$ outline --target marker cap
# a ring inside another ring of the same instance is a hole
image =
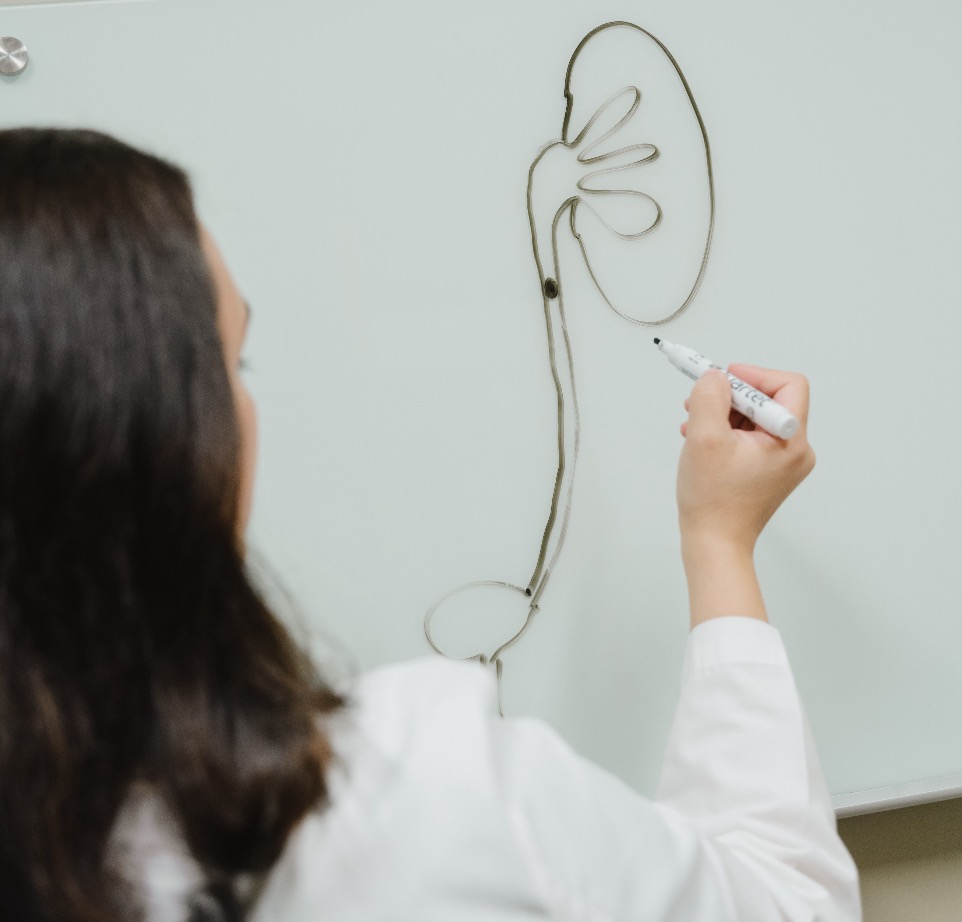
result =
[[[772,400],[754,412],[754,422],[774,435],[784,440],[790,439],[799,428],[799,420],[786,409]]]

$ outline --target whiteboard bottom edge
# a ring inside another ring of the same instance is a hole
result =
[[[832,803],[837,817],[841,818],[896,809],[962,797],[962,773],[929,780],[841,794],[832,796]]]

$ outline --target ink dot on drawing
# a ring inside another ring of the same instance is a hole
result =
[[[544,294],[549,300],[553,300],[557,298],[559,293],[558,285],[555,279],[551,278],[547,278],[544,283]]]

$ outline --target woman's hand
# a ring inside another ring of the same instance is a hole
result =
[[[779,506],[814,467],[815,456],[807,441],[808,381],[801,375],[743,365],[731,365],[730,372],[778,401],[799,419],[800,428],[790,440],[783,441],[758,428],[731,408],[730,383],[721,371],[708,372],[696,384],[686,405],[690,418],[681,428],[686,440],[679,462],[677,492],[683,556],[689,584],[693,626],[710,617],[741,614],[765,619],[764,607],[754,570],[753,553],[758,536]]]

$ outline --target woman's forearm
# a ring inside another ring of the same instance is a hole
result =
[[[767,621],[767,615],[751,551],[716,539],[682,536],[682,554],[687,580],[692,628],[710,619],[732,615],[741,615]]]

